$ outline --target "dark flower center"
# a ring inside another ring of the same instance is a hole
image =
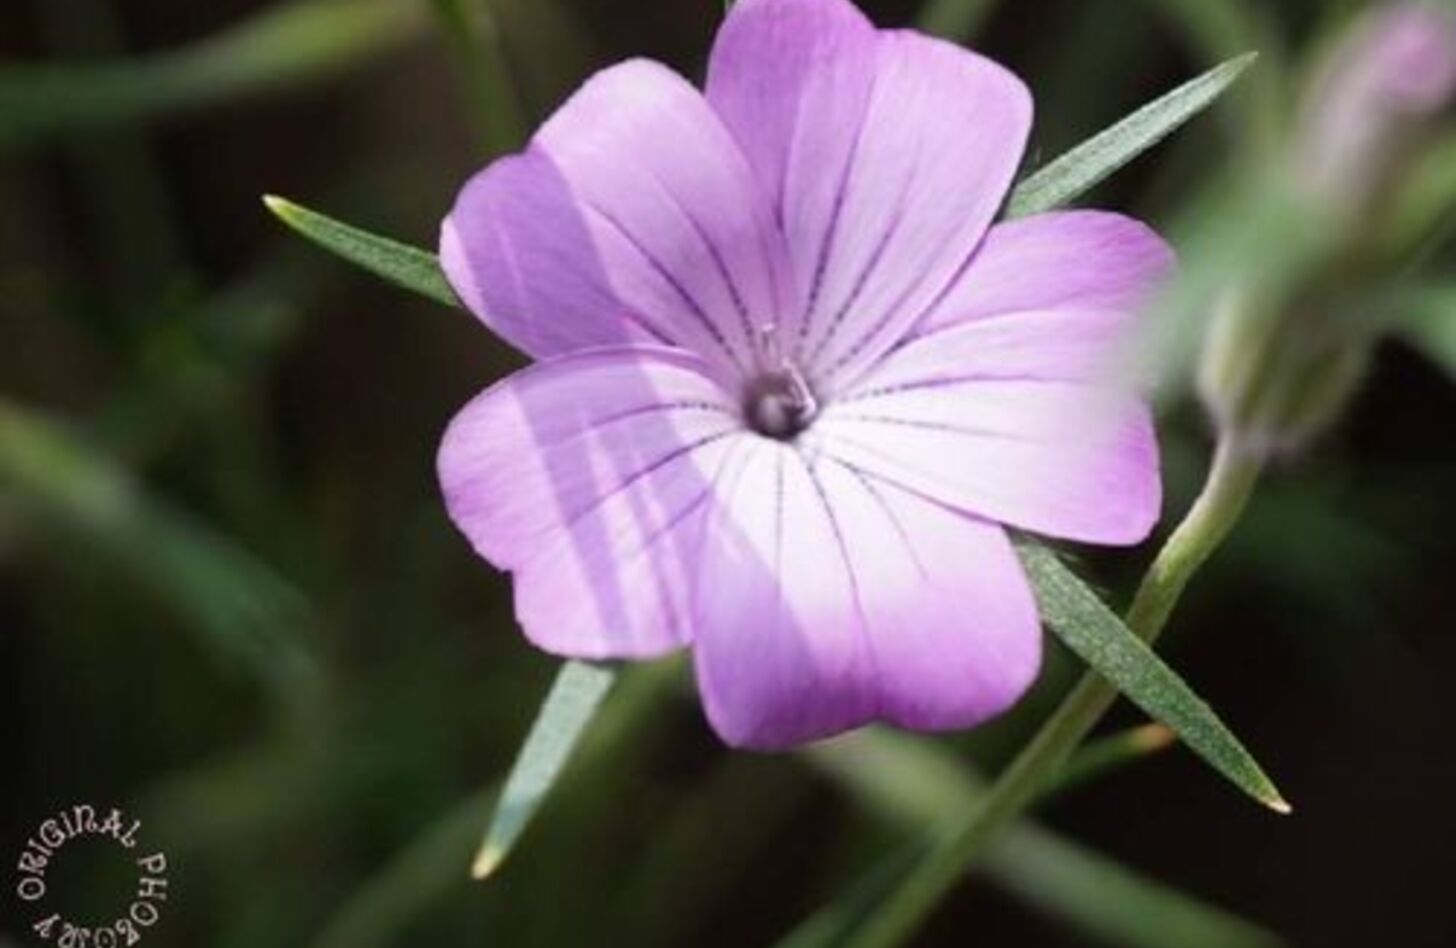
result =
[[[818,410],[818,404],[807,382],[797,370],[788,368],[780,371],[767,372],[756,377],[746,387],[743,406],[745,420],[751,429],[764,436],[785,441],[792,440],[809,426]]]

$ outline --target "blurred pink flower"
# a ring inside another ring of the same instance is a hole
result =
[[[516,613],[531,641],[554,654],[594,659],[651,657],[691,645],[707,715],[720,736],[737,746],[784,747],[877,720],[917,729],[966,728],[1013,704],[1038,672],[1041,635],[1033,599],[1003,525],[1080,541],[1125,545],[1143,540],[1159,515],[1160,489],[1153,424],[1138,397],[1107,385],[1103,362],[1126,333],[1140,297],[1170,269],[1170,249],[1143,224],[1107,212],[1054,213],[991,226],[1023,153],[1033,110],[1024,84],[994,62],[913,32],[877,31],[847,0],[740,0],[716,38],[705,95],[659,64],[632,60],[595,75],[543,126],[523,153],[496,162],[468,182],[442,228],[441,261],[460,298],[493,330],[539,361],[480,394],[453,421],[440,448],[439,472],[450,515],[483,557],[514,575]]]
[[[1294,165],[1300,179],[1335,205],[1359,209],[1380,196],[1380,189],[1394,171],[1409,134],[1422,120],[1443,108],[1456,90],[1456,11],[1438,3],[1402,2],[1381,5],[1364,16],[1331,54],[1317,78],[1304,111]]]

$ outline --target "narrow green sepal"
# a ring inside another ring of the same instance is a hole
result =
[[[562,665],[508,776],[472,868],[472,876],[477,879],[487,878],[501,865],[544,801],[617,677],[617,671],[611,666],[572,660]]]
[[[1158,143],[1217,100],[1257,58],[1257,53],[1250,52],[1225,62],[1140,108],[1120,121],[1062,155],[1021,182],[1014,190],[1009,201],[1007,215],[1015,218],[1048,211],[1067,204]]]
[[[1032,585],[1044,623],[1075,653],[1143,711],[1172,729],[1186,745],[1238,788],[1273,811],[1286,815],[1293,810],[1247,749],[1214,712],[1192,689],[1112,612],[1051,550],[1037,543],[1021,542],[1016,548]]]
[[[266,195],[261,199],[269,211],[290,228],[327,250],[397,285],[451,306],[460,306],[433,254],[347,224],[275,195]]]

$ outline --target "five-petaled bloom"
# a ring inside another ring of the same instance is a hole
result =
[[[848,0],[739,0],[716,38],[704,94],[655,62],[630,61],[597,73],[540,129],[524,152],[493,163],[467,184],[442,229],[441,260],[457,295],[494,331],[539,361],[475,397],[447,429],[438,467],[450,515],[485,559],[514,574],[515,610],[528,638],[546,651],[581,658],[651,658],[690,645],[709,721],[730,744],[780,748],[878,720],[916,729],[966,728],[1013,704],[1037,674],[1042,646],[1038,612],[1004,527],[1090,543],[1133,544],[1149,533],[1161,505],[1157,453],[1149,411],[1134,393],[1109,384],[1105,364],[1147,291],[1172,265],[1169,248],[1143,224],[1106,212],[1049,213],[991,226],[1021,160],[1033,111],[1026,87],[1002,67],[953,45],[910,32],[876,30]]]

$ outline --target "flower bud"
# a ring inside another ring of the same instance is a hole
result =
[[[1277,314],[1236,292],[1226,298],[1206,342],[1198,380],[1201,393],[1219,429],[1237,441],[1243,449],[1264,456],[1290,455],[1324,431],[1339,415],[1362,381],[1372,347],[1369,335],[1354,333],[1316,306],[1283,308]]]
[[[1456,10],[1414,1],[1381,6],[1367,15],[1332,51],[1305,99],[1291,158],[1294,180],[1313,197],[1356,218],[1371,211],[1399,177],[1412,147],[1430,118],[1444,106],[1456,89]]]
[[[1288,153],[1289,178],[1266,191],[1256,205],[1287,240],[1272,246],[1270,258],[1223,295],[1202,354],[1198,382],[1201,394],[1221,432],[1261,455],[1287,454],[1299,449],[1336,419],[1363,377],[1377,328],[1371,314],[1349,311],[1350,288],[1359,283],[1362,257],[1394,185],[1398,185],[1424,129],[1456,91],[1456,10],[1413,2],[1386,5],[1365,16],[1329,56],[1305,100]]]

